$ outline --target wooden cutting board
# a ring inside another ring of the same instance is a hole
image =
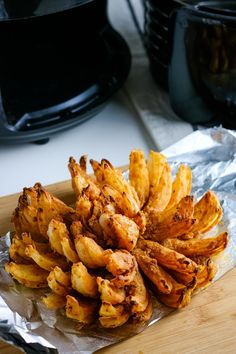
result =
[[[99,351],[96,353],[103,354],[115,354],[119,353],[124,354],[188,354],[199,353],[203,354],[207,353],[211,354],[236,353],[236,267],[218,281],[194,297],[189,305],[185,308],[181,310],[175,311],[170,315],[148,328],[143,332],[121,343]],[[12,213],[16,205],[19,194],[12,195],[0,198],[0,235],[2,235],[11,228],[10,221]],[[66,181],[47,186],[48,190],[69,204],[73,202],[74,198],[71,188],[71,181]],[[4,343],[0,342],[0,354],[19,354],[23,352]]]

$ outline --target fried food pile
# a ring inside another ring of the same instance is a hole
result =
[[[122,325],[130,319],[136,322],[144,322],[150,319],[153,309],[149,288],[163,304],[173,308],[181,308],[189,303],[195,290],[208,285],[217,271],[211,257],[225,249],[229,238],[226,232],[212,238],[203,238],[204,234],[218,224],[222,216],[222,209],[215,193],[209,190],[198,202],[191,195],[192,174],[190,168],[183,164],[179,168],[174,180],[172,181],[171,169],[165,156],[157,152],[151,151],[146,162],[142,150],[133,150],[130,155],[129,180],[127,181],[120,170],[114,168],[110,162],[104,159],[100,162],[90,160],[95,176],[88,175],[86,157],[82,156],[78,164],[71,156],[68,165],[76,198],[75,207],[68,206],[48,192],[38,182],[31,188],[24,188],[13,215],[15,230],[9,251],[10,261],[5,267],[6,271],[21,284],[31,288],[45,288],[45,295],[41,300],[50,309],[62,309],[66,316],[85,325],[93,324],[97,319],[104,328],[114,328]]]

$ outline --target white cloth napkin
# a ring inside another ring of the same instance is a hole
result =
[[[126,83],[123,89],[135,108],[139,117],[156,147],[158,150],[162,150],[176,142],[193,131],[192,125],[180,119],[173,111],[170,105],[168,93],[158,86],[154,80],[149,70],[149,64],[147,56],[141,40],[135,26],[126,0],[110,0],[108,9],[110,20],[115,29],[125,38],[130,48],[132,56],[132,66],[130,74]],[[130,0],[142,29],[144,18],[143,9],[141,0]]]

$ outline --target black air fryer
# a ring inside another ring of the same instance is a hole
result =
[[[236,0],[206,0],[202,1],[196,0],[145,0],[145,43],[149,58],[151,71],[156,81],[168,90],[172,107],[180,117],[194,124],[216,125],[221,124],[228,128],[236,129]]]
[[[114,31],[108,21],[107,14],[107,0],[0,0],[0,36],[1,44],[0,67],[0,87],[1,91],[0,100],[0,144],[35,141],[44,142],[53,134],[71,127],[93,116],[99,112],[112,94],[122,86],[128,74],[130,66],[130,55],[127,45],[118,33]]]
[[[150,64],[150,68],[153,75],[157,82],[163,86],[166,90],[168,87],[168,70],[170,59],[173,36],[174,25],[172,19],[173,14],[182,7],[198,1],[184,0],[144,0],[145,12],[145,21],[144,25],[145,29],[145,42]]]

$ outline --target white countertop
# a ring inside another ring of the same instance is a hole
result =
[[[132,148],[142,148],[146,154],[150,147],[148,139],[135,112],[121,89],[108,104],[102,112],[93,118],[74,128],[54,136],[45,145],[26,144],[7,146],[0,146],[0,196],[6,195],[21,191],[24,186],[31,186],[38,181],[45,185],[71,178],[70,177],[67,166],[69,156],[73,156],[76,158],[83,154],[88,154],[90,158],[96,159],[107,158],[116,166],[127,164],[129,157],[129,153]]]

